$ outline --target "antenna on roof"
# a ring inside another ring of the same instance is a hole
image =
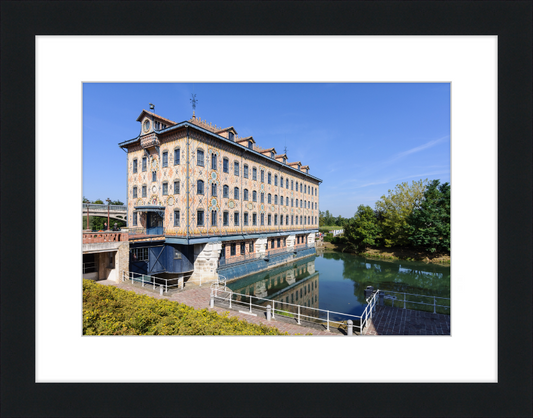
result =
[[[284,150],[284,154],[287,155],[287,148],[285,144]]]
[[[193,112],[193,118],[195,118],[195,114],[196,104],[198,101],[196,98],[196,94],[191,94],[192,98],[190,100],[192,104]]]

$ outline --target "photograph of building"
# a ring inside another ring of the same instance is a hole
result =
[[[262,148],[252,136],[241,138],[234,126],[221,128],[194,115],[188,120],[177,123],[144,108],[137,119],[141,127],[137,137],[120,142],[119,146],[127,153],[127,217],[130,245],[130,271],[142,274],[179,274],[191,282],[215,280],[218,274],[230,279],[249,274],[314,253],[315,234],[318,230],[319,214],[319,187],[322,180],[310,173],[310,167],[299,161],[291,161],[286,153],[281,153],[270,147]]]

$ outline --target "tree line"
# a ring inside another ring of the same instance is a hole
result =
[[[320,226],[337,225],[344,227],[344,243],[351,247],[357,252],[362,252],[369,247],[413,247],[423,249],[428,252],[450,252],[450,205],[451,188],[449,183],[440,184],[440,180],[421,180],[415,181],[410,185],[406,182],[397,185],[394,190],[390,190],[377,201],[374,209],[365,205],[360,205],[352,218],[335,217],[327,212],[320,212]]]

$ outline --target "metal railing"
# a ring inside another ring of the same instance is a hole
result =
[[[185,280],[184,276],[177,278],[173,278],[167,279],[154,276],[146,275],[133,272],[129,272],[123,271],[122,278],[123,282],[127,281],[131,281],[133,285],[135,283],[140,283],[142,287],[151,286],[153,291],[158,287],[161,295],[164,293],[168,294],[169,290],[174,290],[178,288],[183,290]]]
[[[276,315],[292,318],[296,320],[297,324],[301,325],[303,321],[324,325],[329,332],[331,324],[337,324],[339,328],[345,326],[348,321],[352,321],[354,327],[358,329],[360,335],[364,335],[364,329],[375,312],[378,292],[373,293],[365,309],[361,315],[356,315],[327,310],[259,297],[258,296],[235,293],[228,289],[224,290],[212,286],[211,291],[211,301],[210,306],[213,307],[216,299],[222,303],[228,303],[230,309],[234,309],[234,307],[243,307],[247,310],[239,310],[239,312],[256,316],[254,309],[259,312],[266,311],[268,320],[270,312],[274,320]]]
[[[403,309],[417,309],[417,305],[423,305],[433,307],[433,313],[437,314],[437,308],[443,308],[443,310],[447,310],[449,315],[450,303],[450,298],[439,297],[435,296],[415,294],[385,290],[379,290],[385,306],[390,303],[391,307],[403,307]],[[437,299],[439,300],[439,304],[437,303]]]
[[[88,263],[83,263],[83,274],[87,273],[96,272],[96,262],[86,262]]]
[[[109,209],[111,211],[127,211],[127,206],[125,205],[115,205],[95,204],[88,204],[84,203],[82,208],[86,209],[89,208],[89,210],[106,211]]]

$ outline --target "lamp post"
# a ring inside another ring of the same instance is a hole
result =
[[[110,222],[110,203],[111,201],[108,197],[106,200],[108,204],[108,209],[107,230],[109,230]]]

